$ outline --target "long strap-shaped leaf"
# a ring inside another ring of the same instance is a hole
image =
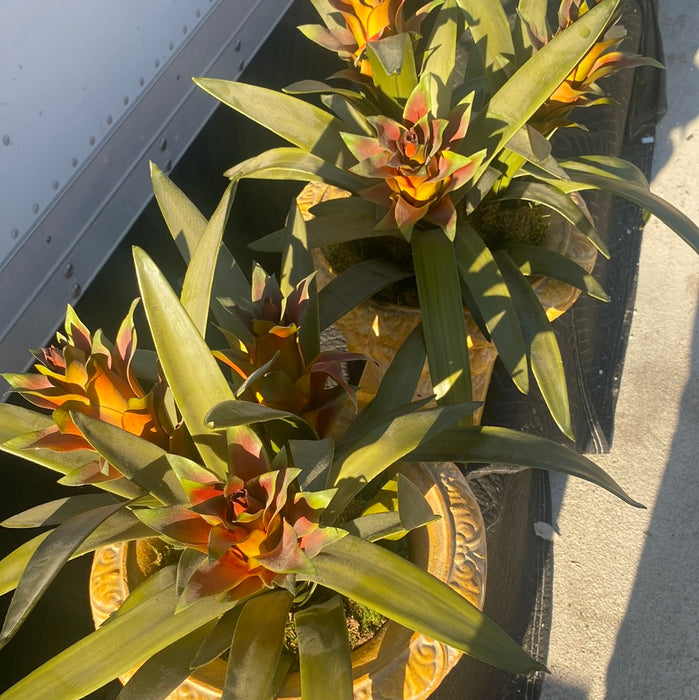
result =
[[[592,297],[608,303],[610,298],[595,278],[579,265],[572,260],[554,251],[542,247],[518,243],[511,243],[506,246],[507,252],[518,267],[521,273],[527,276],[544,276],[564,283],[584,291]]]
[[[481,55],[489,90],[492,94],[503,85],[509,76],[507,68],[512,66],[512,60],[514,56],[514,49],[509,22],[501,2],[483,2],[479,0],[456,0],[466,14],[468,26],[474,41]]]
[[[332,164],[342,168],[345,160],[353,162],[339,134],[343,131],[347,131],[347,125],[327,112],[297,98],[269,89],[243,83],[207,78],[193,78],[196,84],[221,102],[244,115],[300,148],[322,158]]]
[[[392,464],[400,460],[408,453],[417,448],[420,442],[438,434],[471,414],[477,406],[471,403],[467,403],[426,410],[400,416],[384,423],[379,423],[351,445],[336,453],[331,474],[330,485],[339,489],[326,511],[328,523],[341,512],[354,496],[368,483]]]
[[[303,700],[350,700],[354,699],[350,651],[346,621],[341,600],[337,595],[328,601],[311,606],[296,613],[295,618],[299,647],[299,658],[301,682],[301,691]]]
[[[618,158],[602,156],[584,156],[561,164],[573,180],[592,188],[604,190],[623,197],[654,214],[690,245],[695,251],[699,253],[699,227],[680,211],[672,205],[651,192],[641,171],[630,163]]]
[[[520,321],[531,370],[551,415],[560,429],[569,439],[574,440],[564,367],[559,345],[552,327],[536,294],[505,251],[501,250],[494,253],[494,257],[510,291]]]
[[[435,116],[442,116],[448,114],[451,108],[452,87],[454,83],[453,76],[455,69],[454,57],[456,52],[459,30],[463,21],[462,15],[454,0],[447,0],[440,8],[431,31],[427,44],[429,48],[424,58],[421,75],[429,73],[438,78],[435,111]]]
[[[313,259],[308,242],[308,236],[306,224],[298,204],[294,201],[290,209],[286,225],[287,237],[287,243],[283,254],[280,281],[280,286],[282,293],[285,297],[291,294],[298,284],[315,272]],[[306,363],[310,363],[320,352],[320,331],[318,289],[314,276],[308,286],[308,297],[306,301],[307,307],[299,331],[299,340]]]
[[[166,451],[158,446],[115,426],[83,414],[71,413],[71,417],[84,436],[97,451],[111,464],[132,481],[166,505],[185,503],[187,499],[174,473],[169,467],[166,457]]]
[[[191,663],[200,646],[213,628],[216,622],[212,620],[208,623],[191,632],[151,657],[146,663],[142,665],[118,695],[117,700],[145,700],[149,698],[165,698],[191,675]]]
[[[59,572],[77,549],[96,528],[115,512],[124,507],[124,502],[95,508],[78,514],[52,531],[39,545],[23,572],[7,613],[0,635],[0,648],[9,641]]]
[[[409,407],[416,390],[426,359],[426,351],[422,327],[419,322],[399,348],[382,379],[375,396],[371,401],[352,422],[339,443],[345,445],[350,443],[379,423],[386,421],[396,410]]]
[[[13,528],[52,527],[60,524],[81,513],[101,506],[116,504],[116,499],[108,494],[81,494],[47,502],[24,511],[1,522],[1,527]]]
[[[151,179],[155,196],[169,230],[186,264],[189,263],[207,227],[208,221],[191,201],[155,164],[151,163]],[[249,292],[249,282],[226,246],[221,244],[218,254],[214,276],[212,296],[216,298],[244,298]],[[228,328],[226,322],[230,315],[215,303],[212,310],[218,321],[224,328]]]
[[[264,152],[239,163],[225,172],[226,176],[233,179],[254,179],[287,180],[309,182],[324,182],[351,191],[356,191],[364,187],[365,183],[358,177],[346,170],[339,169],[318,156],[308,153],[300,148],[288,147],[279,147]]]
[[[2,700],[25,700],[29,698],[76,698],[85,696],[132,668],[159,651],[223,614],[234,606],[235,602],[219,602],[209,598],[198,601],[175,614],[177,596],[174,583],[145,602],[118,616],[94,632],[54,657],[6,691]]]
[[[237,181],[232,181],[226,189],[214,213],[208,223],[198,243],[186,270],[181,296],[182,304],[203,337],[205,335],[217,261],[219,257],[223,234],[237,187]]]
[[[0,450],[65,475],[93,462],[97,459],[96,453],[88,449],[62,452],[44,448],[27,448],[25,436],[30,433],[45,429],[54,425],[54,421],[50,416],[19,406],[0,403]],[[95,486],[105,491],[127,498],[135,498],[143,493],[139,487],[121,479],[97,483]]]
[[[589,459],[566,447],[549,440],[510,429],[486,426],[452,429],[442,432],[438,438],[427,440],[409,455],[405,459],[423,461],[453,461],[466,463],[491,462],[508,464],[560,472],[587,480],[604,488],[631,505],[638,507],[644,507],[632,498],[605,472]]]
[[[284,631],[293,599],[293,595],[285,589],[276,590],[254,597],[243,603],[243,608],[238,618],[230,650],[222,700],[268,700],[272,695],[275,673],[280,657],[284,640]]]
[[[430,374],[439,405],[470,402],[472,398],[471,379],[459,275],[454,245],[440,228],[427,231],[415,231],[411,242],[419,300]]]
[[[313,248],[365,238],[390,235],[394,232],[382,230],[374,231],[377,220],[376,204],[358,197],[333,199],[317,205],[312,209],[317,218],[307,222],[308,247]],[[280,229],[251,243],[249,247],[255,251],[280,253],[285,246],[286,230]]]
[[[469,138],[464,140],[464,147],[473,153],[486,148],[487,154],[473,180],[477,180],[497,154],[526,123],[564,80],[579,61],[597,40],[614,15],[621,0],[602,0],[563,32],[534,54],[503,86],[491,99],[485,109],[478,115],[469,129]]]
[[[317,572],[314,576],[303,575],[298,577],[315,581],[356,601],[411,629],[418,631],[490,664],[515,673],[524,673],[542,668],[506,634],[465,599],[444,583],[403,558],[381,547],[349,535],[323,549],[313,560]]]
[[[478,233],[467,223],[459,223],[457,227],[457,234],[455,238],[456,257],[459,271],[466,285],[472,293],[472,297],[502,360],[516,385],[523,394],[529,393],[529,381],[525,346],[519,321],[510,294],[492,254]]]
[[[157,533],[139,521],[129,510],[119,510],[100,525],[94,531],[75,551],[70,557],[72,559],[83,554],[91,552],[104,545],[141,538],[157,536]],[[12,590],[17,586],[22,573],[42,542],[51,534],[52,530],[43,533],[22,544],[0,561],[0,596]]]
[[[369,259],[361,262],[337,276],[319,292],[320,317],[319,321],[321,330],[328,327],[358,305],[386,287],[413,275],[396,264],[383,259]]]
[[[233,392],[200,333],[160,271],[144,251],[134,248],[134,258],[141,296],[155,346],[165,376],[191,435],[207,467],[223,479],[228,472],[226,436],[209,429],[206,424],[206,417],[210,409],[221,402],[234,399]]]

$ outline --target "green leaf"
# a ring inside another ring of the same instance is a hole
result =
[[[320,329],[327,328],[355,307],[386,287],[412,275],[412,273],[391,262],[384,259],[369,259],[360,262],[331,280],[319,293],[320,319]]]
[[[660,197],[652,193],[641,171],[632,164],[617,158],[601,156],[584,156],[561,164],[572,179],[590,187],[607,191],[627,199],[655,215],[691,246],[695,251],[699,253],[699,227],[680,211]]]
[[[458,593],[445,584],[405,559],[379,546],[349,535],[323,549],[313,560],[317,573],[313,576],[302,575],[298,578],[311,580],[334,590],[376,611],[400,624],[443,642],[487,663],[514,673],[523,673],[543,669],[507,635]]]
[[[113,496],[106,494],[83,494],[51,501],[29,509],[21,513],[6,519],[0,523],[1,526],[8,528],[27,528],[59,525],[77,514],[102,506],[116,504],[116,500]]]
[[[277,589],[249,599],[246,601],[238,619],[230,650],[223,696],[226,700],[267,700],[271,696],[275,671],[279,662],[284,639],[284,631],[293,598],[292,594],[284,589]]]
[[[211,621],[178,640],[153,656],[142,665],[119,694],[117,700],[143,700],[147,698],[165,698],[190,676],[191,671],[190,664],[199,647],[214,626],[216,621]]]
[[[299,483],[301,490],[306,491],[312,490],[316,491],[324,489],[325,477],[331,466],[334,455],[334,444],[331,438],[309,440],[288,440],[285,451],[280,451],[279,455],[285,455],[287,459],[281,467],[292,467],[300,469]]]
[[[151,163],[151,177],[155,196],[169,230],[186,264],[189,263],[208,225],[207,219],[201,214],[197,208],[169,178]],[[249,284],[244,274],[225,245],[221,245],[216,259],[212,295],[216,298],[237,298],[246,297],[249,292]],[[222,327],[230,330],[228,323],[230,315],[214,303],[213,312]]]
[[[269,89],[237,82],[206,78],[194,78],[195,83],[218,100],[273,132],[303,150],[318,156],[329,163],[341,168],[353,161],[338,133],[347,129],[344,123],[323,110],[297,98]]]
[[[508,288],[490,251],[480,236],[470,224],[458,222],[455,243],[457,264],[463,280],[470,291],[474,302],[504,364],[518,389],[524,394],[528,393],[529,387],[526,353],[520,325]]]
[[[243,426],[271,421],[282,421],[294,426],[302,433],[306,433],[309,438],[314,436],[313,429],[300,417],[290,412],[270,408],[266,406],[247,401],[228,400],[214,406],[206,416],[206,423],[214,429],[218,429]]]
[[[170,469],[166,456],[166,451],[154,444],[147,441],[120,428],[84,414],[71,412],[71,417],[84,436],[100,454],[130,480],[166,505],[186,502],[186,497],[175,475]]]
[[[295,201],[290,208],[286,227],[287,233],[287,244],[283,255],[280,282],[280,287],[284,297],[289,296],[302,281],[315,272],[313,258],[309,248],[306,225],[298,205]],[[308,287],[308,293],[307,308],[299,330],[299,340],[306,363],[312,361],[320,352],[320,337],[319,314],[317,284],[315,278],[312,278]]]
[[[570,196],[562,192],[554,186],[546,183],[536,182],[517,181],[510,184],[506,190],[498,195],[498,199],[518,201],[522,200],[529,201],[546,206],[559,214],[584,234],[604,257],[609,258],[609,252],[594,226],[585,213]]]
[[[439,404],[467,403],[472,400],[471,377],[459,276],[454,245],[440,228],[427,231],[415,231],[411,242],[420,307],[431,380]]]
[[[239,616],[243,609],[242,605],[234,608],[223,615],[218,621],[206,639],[201,645],[191,663],[192,668],[198,668],[215,660],[230,648]]]
[[[191,435],[207,467],[222,478],[228,473],[226,437],[208,429],[206,417],[210,409],[221,402],[234,399],[233,392],[201,335],[160,271],[149,257],[140,248],[134,248],[134,257],[141,296],[155,346],[161,363],[162,369]]]
[[[381,217],[377,215],[377,205],[358,197],[348,197],[323,202],[313,207],[314,218],[306,223],[309,249],[360,239],[392,235],[391,231],[380,230],[375,232],[374,228]],[[280,229],[251,243],[249,247],[253,250],[261,252],[281,252],[284,248],[286,233],[285,229]]]
[[[629,497],[619,485],[599,467],[590,460],[567,447],[546,439],[505,428],[487,426],[450,429],[443,432],[437,439],[428,439],[405,458],[417,461],[452,461],[468,463],[502,463],[560,472],[587,480],[604,488],[624,501],[636,507],[645,507]]]
[[[350,700],[354,699],[352,671],[347,625],[341,600],[338,596],[333,596],[329,601],[313,605],[297,612],[295,616],[299,647],[299,657],[302,697],[306,700],[326,700],[331,697],[338,700]]]
[[[458,31],[463,22],[462,14],[453,0],[449,0],[442,4],[436,16],[428,41],[422,68],[420,75],[430,74],[437,78],[438,89],[432,95],[437,98],[437,104],[434,111],[436,116],[442,117],[451,111],[451,96],[454,85],[455,58],[457,47]]]
[[[0,450],[65,475],[97,460],[96,453],[88,449],[62,452],[44,448],[25,448],[23,438],[27,433],[43,430],[55,424],[50,416],[22,407],[0,402]],[[143,493],[139,488],[121,480],[115,480],[94,484],[100,489],[127,498],[133,498]]]
[[[509,22],[501,2],[483,2],[479,0],[456,0],[466,14],[466,21],[473,39],[481,55],[482,62],[485,69],[485,75],[491,94],[500,88],[511,75],[514,50]]]
[[[130,511],[123,510],[117,512],[96,528],[71,556],[71,559],[92,551],[102,546],[117,542],[147,537],[158,536],[156,532],[141,523]],[[39,547],[52,531],[47,531],[22,544],[0,561],[0,595],[13,590],[17,585],[21,575],[28,563]]]
[[[396,411],[400,411],[399,415],[411,412],[418,407],[410,404],[415,393],[426,359],[426,351],[422,326],[419,322],[400,346],[380,383],[375,396],[352,422],[341,439],[341,444],[348,444],[379,423],[391,419]]]
[[[493,96],[486,107],[473,121],[469,128],[469,138],[463,141],[464,147],[473,153],[486,148],[488,154],[481,164],[474,178],[475,182],[484,173],[492,160],[507,143],[526,123],[564,80],[575,66],[601,35],[616,12],[621,0],[602,0],[563,32],[534,54]]]
[[[437,435],[447,428],[462,420],[473,412],[478,405],[471,403],[466,403],[425,410],[398,417],[386,422],[377,423],[360,438],[349,445],[336,452],[332,468],[330,485],[338,487],[338,492],[326,510],[329,522],[341,512],[355,494],[359,492],[364,486],[390,466],[418,447],[421,442]]]
[[[280,147],[265,151],[261,154],[242,161],[225,172],[225,176],[234,179],[245,179],[291,180],[306,182],[323,182],[352,191],[356,191],[364,187],[364,182],[358,177],[346,170],[339,169],[318,156],[308,153],[302,149],[291,147]]]
[[[124,506],[122,502],[92,509],[74,516],[50,532],[46,538],[41,542],[23,572],[9,607],[0,635],[0,647],[5,645],[12,637],[46,590],[55,577],[87,537],[112,514]]]
[[[575,440],[571,422],[565,372],[559,346],[554,332],[543,308],[536,294],[505,251],[500,250],[494,253],[494,258],[509,288],[521,326],[530,364],[531,370],[552,417],[560,429],[569,439]]]
[[[564,283],[584,291],[592,297],[608,303],[610,298],[594,277],[572,260],[551,250],[537,246],[515,243],[509,243],[506,248],[509,255],[518,267],[521,273],[527,276],[544,276]]]
[[[374,41],[368,42],[366,46],[366,55],[372,68],[372,80],[378,91],[380,105],[390,117],[400,119],[402,110],[397,101],[407,99],[417,84],[418,80],[411,38],[408,33],[402,33]]]
[[[25,700],[29,698],[75,698],[87,695],[208,622],[219,617],[237,603],[228,601],[220,602],[209,599],[200,600],[175,614],[177,600],[175,586],[171,585],[142,604],[135,607],[66,649],[7,690],[3,700]]]
[[[226,189],[216,209],[199,240],[186,270],[181,296],[182,304],[202,336],[205,336],[216,265],[224,231],[237,187],[237,182],[232,182]]]

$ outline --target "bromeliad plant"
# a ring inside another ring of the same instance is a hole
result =
[[[549,441],[498,428],[458,427],[475,406],[469,402],[422,410],[425,402],[409,403],[418,379],[414,368],[425,360],[425,346],[418,331],[408,338],[373,401],[362,410],[339,439],[319,438],[312,425],[294,413],[247,400],[226,377],[204,338],[212,292],[231,284],[235,268],[221,240],[232,189],[228,189],[218,210],[208,223],[166,177],[154,172],[160,207],[192,251],[181,295],[175,293],[151,259],[140,248],[133,251],[139,287],[162,378],[157,380],[181,438],[163,445],[149,439],[149,432],[129,431],[129,423],[88,407],[103,404],[95,381],[86,392],[93,403],[78,400],[67,409],[72,433],[80,439],[76,450],[57,450],[34,442],[37,431],[52,432],[56,417],[14,405],[0,404],[1,449],[69,475],[82,464],[100,460],[120,475],[117,479],[92,482],[102,492],[78,495],[39,505],[2,523],[7,527],[48,527],[0,562],[0,592],[16,590],[0,635],[4,645],[15,633],[66,561],[106,544],[155,537],[170,546],[177,559],[149,576],[103,626],[35,670],[4,693],[6,699],[33,697],[78,698],[142,664],[127,686],[130,697],[143,697],[155,689],[164,696],[200,665],[224,653],[228,658],[223,698],[269,698],[283,678],[288,658],[283,650],[284,628],[292,614],[300,636],[335,640],[319,656],[316,643],[300,649],[302,684],[309,697],[352,698],[350,658],[342,609],[337,597],[319,604],[311,594],[316,586],[349,597],[387,617],[488,662],[518,673],[541,667],[459,594],[410,562],[377,544],[382,537],[399,535],[433,519],[419,491],[404,478],[397,477],[396,498],[377,513],[370,495],[392,465],[403,458],[425,460],[498,461],[558,470],[586,478],[636,505],[617,484],[587,459]],[[79,371],[106,341],[86,343],[90,334],[69,310],[69,336],[84,346],[80,364],[73,364],[76,353],[65,337],[59,338],[70,382],[56,381],[50,393],[56,406],[62,391],[74,397],[87,373]],[[302,217],[295,210],[290,217],[282,284],[295,289],[310,259]],[[136,341],[120,347],[112,357],[131,358]],[[342,516],[357,498],[364,504],[350,521]],[[310,307],[321,301],[308,284]],[[21,392],[33,381],[14,377]],[[216,270],[227,278],[216,280]]]
[[[606,300],[606,295],[593,278],[565,257],[521,242],[487,241],[480,226],[492,210],[540,208],[554,211],[582,231],[602,254],[608,254],[579,193],[588,189],[602,189],[624,197],[660,217],[695,249],[699,249],[699,228],[669,204],[652,194],[641,172],[621,159],[588,155],[560,163],[553,158],[548,140],[559,127],[570,126],[570,111],[607,101],[597,82],[620,68],[655,63],[620,51],[623,30],[617,26],[621,0],[562,0],[556,30],[546,25],[547,0],[521,0],[512,26],[501,3],[476,0],[440,0],[424,5],[406,2],[312,0],[324,24],[301,28],[314,41],[336,52],[347,66],[334,77],[350,78],[350,88],[303,80],[280,93],[253,85],[203,78],[194,81],[214,97],[285,138],[292,146],[276,148],[232,167],[227,174],[232,180],[248,177],[323,182],[347,190],[352,196],[318,204],[308,231],[311,248],[383,235],[408,241],[411,250],[432,380],[442,405],[467,401],[472,397],[462,309],[465,300],[487,336],[491,337],[516,386],[526,394],[532,373],[557,424],[566,435],[573,438],[561,354],[549,322],[526,278],[544,275]],[[282,235],[278,232],[253,244],[259,250],[279,250]],[[305,94],[320,94],[322,109],[302,99]]]

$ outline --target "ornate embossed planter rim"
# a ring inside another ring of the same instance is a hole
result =
[[[423,492],[433,511],[442,517],[427,526],[411,533],[411,548],[413,561],[453,588],[481,610],[485,596],[486,554],[485,531],[478,503],[458,468],[450,463],[403,463],[400,468]],[[460,658],[460,652],[392,622],[388,621],[374,638],[352,653],[355,700],[387,700],[402,696],[406,700],[420,700],[430,695]],[[96,551],[90,579],[90,600],[94,622],[97,627],[124,602],[129,592],[128,560],[134,553],[133,543],[104,547]],[[196,672],[167,697],[173,700],[207,700],[220,697],[225,671],[225,662],[218,660]],[[300,678],[298,673],[291,673],[287,677],[278,696],[280,700],[296,700],[300,695]],[[119,678],[125,683],[135,670]]]
[[[367,363],[360,382],[359,400],[367,403],[375,394],[379,383],[399,347],[420,319],[419,309],[367,301],[354,308],[336,323],[344,335],[347,346],[351,352],[364,353],[373,359],[375,363]],[[482,335],[471,315],[465,310],[465,322],[472,378],[473,399],[480,402],[485,400],[497,353],[493,344]],[[548,228],[544,246],[560,253],[573,260],[589,273],[595,265],[597,251],[582,233],[560,217],[555,217]],[[580,290],[554,280],[539,277],[530,281],[551,322],[569,309],[580,295]],[[309,209],[322,201],[349,196],[348,192],[323,183],[308,183],[297,199],[305,219],[314,218]],[[334,274],[322,252],[316,249],[314,255],[318,283],[321,288],[330,282]],[[420,378],[415,398],[425,398],[433,393],[428,371],[425,366]],[[473,415],[479,423],[482,407]]]

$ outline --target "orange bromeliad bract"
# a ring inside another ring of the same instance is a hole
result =
[[[288,468],[272,471],[266,454],[260,443],[248,445],[245,460],[233,460],[225,483],[202,466],[185,459],[170,462],[191,504],[139,509],[133,511],[141,520],[177,546],[184,546],[204,553],[179,598],[183,606],[205,596],[224,596],[234,601],[276,586],[284,586],[289,574],[314,572],[311,560],[322,548],[347,534],[333,527],[319,527],[320,517],[336,491],[300,492],[295,485],[300,469]]]
[[[35,366],[37,373],[16,374],[8,373],[2,375],[12,388],[32,404],[51,411],[55,425],[43,430],[23,436],[23,447],[44,448],[60,451],[93,449],[70,417],[71,411],[85,414],[121,428],[166,449],[171,431],[161,409],[163,386],[159,383],[149,392],[144,391],[136,377],[132,365],[136,344],[136,334],[133,324],[134,303],[122,323],[113,346],[107,341],[99,330],[92,335],[72,308],[68,307],[65,324],[65,335],[57,333],[57,346],[39,349],[33,353],[39,361]],[[93,476],[100,479],[99,469],[107,470],[103,464]],[[85,473],[86,480],[92,480]]]
[[[245,381],[245,391],[238,396],[258,402],[275,409],[291,412],[307,421],[321,438],[327,434],[348,398],[354,401],[354,392],[343,377],[343,361],[366,360],[366,356],[338,351],[324,351],[311,358],[304,357],[299,334],[309,306],[309,288],[312,276],[302,279],[288,295],[284,296],[274,276],[267,275],[261,267],[256,265],[253,271],[251,301],[228,301],[223,304],[236,321],[237,335],[225,332],[231,348],[213,353],[216,357],[234,370],[239,380]]]
[[[367,118],[376,131],[376,138],[342,133],[345,144],[360,162],[349,170],[362,177],[384,180],[379,184],[361,191],[360,196],[390,208],[389,212],[379,224],[382,229],[398,228],[409,239],[414,225],[422,219],[434,223],[452,235],[456,224],[456,211],[449,194],[467,183],[482,160],[483,152],[467,156],[460,154],[458,148],[467,131],[471,109],[471,95],[462,101],[447,118],[436,118],[432,113],[433,108],[428,81],[423,80],[415,87],[405,105],[402,124],[384,116]]]
[[[614,102],[607,97],[597,83],[601,79],[611,75],[622,69],[650,65],[661,68],[663,66],[653,59],[632,54],[618,50],[626,35],[626,30],[620,26],[615,26],[621,15],[617,14],[610,22],[601,39],[594,44],[587,53],[578,63],[565,80],[539,109],[530,121],[531,125],[546,136],[550,134],[558,127],[577,126],[566,118],[575,107],[586,107]],[[541,35],[533,25],[526,25],[533,45],[537,50],[568,28],[580,17],[596,4],[597,0],[562,0],[558,14],[559,27],[552,36]]]

